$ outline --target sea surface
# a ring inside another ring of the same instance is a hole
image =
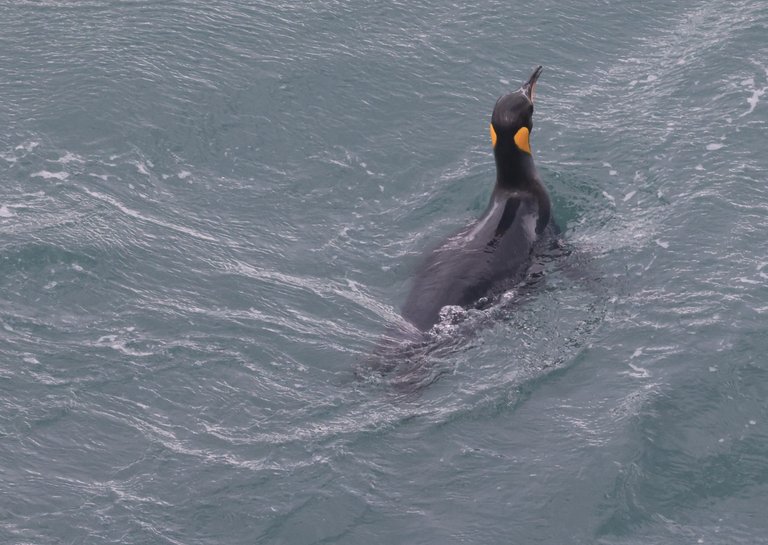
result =
[[[768,544],[768,4],[764,0],[475,2],[407,1],[0,0],[0,544],[213,544]],[[544,281],[533,290],[513,290],[485,311],[456,312],[432,331],[433,346],[382,371],[368,364],[382,339],[395,326],[414,271],[430,248],[483,212],[496,176],[487,127],[496,97],[518,88],[538,63],[545,67],[537,89],[532,148],[571,256],[548,265]]]

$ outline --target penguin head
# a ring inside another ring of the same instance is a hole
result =
[[[516,156],[530,156],[531,152],[530,148],[529,137],[532,126],[532,118],[534,107],[533,101],[536,83],[542,71],[542,67],[538,66],[530,77],[519,90],[504,95],[497,100],[493,111],[490,129],[492,143],[497,160],[501,156],[511,159]]]

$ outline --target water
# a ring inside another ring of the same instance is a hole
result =
[[[764,334],[768,307],[768,158],[764,142],[768,121],[768,5],[758,1],[561,3],[307,2],[92,1],[0,2],[0,441],[0,541],[13,544],[608,543],[768,543],[768,337]],[[396,377],[354,373],[396,318],[421,253],[483,211],[495,175],[486,128],[495,98],[518,85],[539,62],[546,67],[538,88],[532,147],[566,238],[583,256],[573,271],[553,267],[544,286],[515,304],[470,317],[473,333],[430,353],[408,389]]]

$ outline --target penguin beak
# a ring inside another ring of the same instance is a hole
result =
[[[534,100],[535,89],[536,83],[543,69],[543,68],[540,64],[534,71],[530,77],[527,82],[524,83],[521,89],[531,102],[532,104]]]

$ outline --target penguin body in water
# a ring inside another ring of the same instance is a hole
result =
[[[556,230],[552,217],[550,198],[536,171],[529,142],[533,115],[535,86],[542,69],[540,65],[519,90],[500,97],[496,102],[491,119],[490,130],[496,166],[496,181],[488,206],[480,218],[443,242],[428,255],[416,275],[410,292],[402,309],[402,316],[420,331],[427,331],[440,320],[440,309],[447,305],[472,306],[485,297],[507,290],[523,281],[528,275],[535,253]]]

